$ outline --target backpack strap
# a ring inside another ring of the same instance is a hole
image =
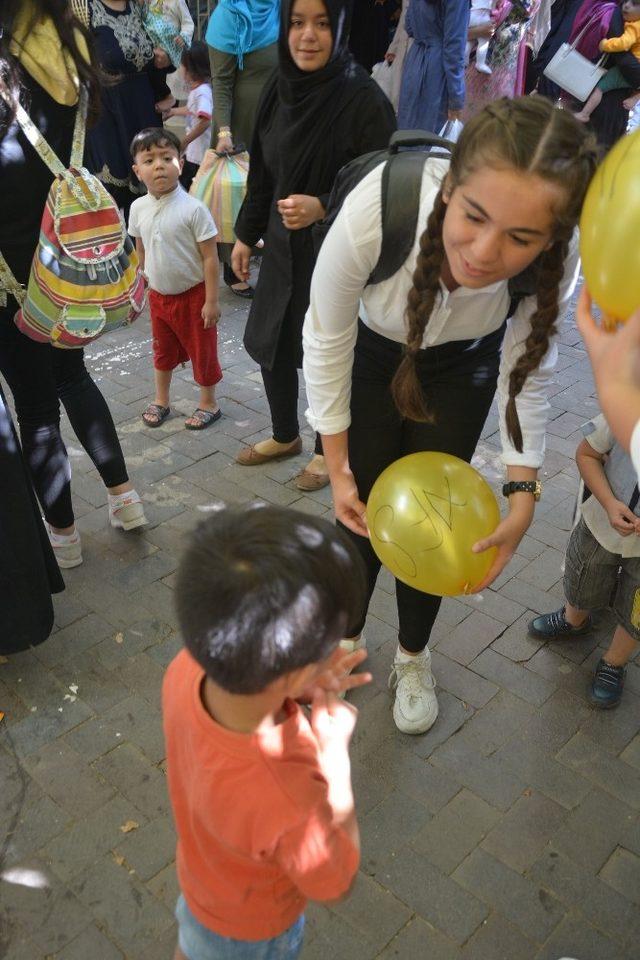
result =
[[[7,294],[12,295],[21,306],[26,296],[25,289],[17,280],[7,263],[0,251],[0,307],[7,307]]]
[[[424,166],[427,160],[435,156],[449,158],[453,145],[449,141],[425,131],[398,131],[391,137],[389,149],[390,155],[383,168],[381,190],[382,243],[379,258],[368,280],[368,285],[380,283],[388,279],[398,271],[409,257],[414,244],[418,221]],[[433,147],[442,147],[440,152],[434,154]],[[411,148],[401,152],[400,147]]]

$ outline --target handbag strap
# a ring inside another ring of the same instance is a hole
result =
[[[578,45],[589,28],[596,20],[596,17],[593,17],[588,20],[575,38],[571,44],[571,49],[576,50]]]
[[[6,307],[7,303],[7,293],[12,295],[21,306],[25,298],[25,289],[17,280],[0,251],[0,307]]]

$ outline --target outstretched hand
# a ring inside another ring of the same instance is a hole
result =
[[[476,543],[472,548],[473,553],[481,553],[492,548],[498,548],[494,561],[485,578],[478,585],[472,585],[469,592],[477,593],[489,586],[499,575],[511,559],[530,524],[533,516],[534,501],[532,496],[530,510],[525,508],[510,511],[506,518],[501,521],[491,535]]]
[[[305,690],[297,699],[302,703],[309,703],[313,700],[315,691],[319,689],[329,693],[340,694],[367,684],[372,681],[372,675],[366,672],[362,673],[352,673],[358,666],[363,663],[367,656],[367,651],[363,648],[353,652],[347,652],[338,646],[329,659],[326,669],[317,677],[313,685]]]

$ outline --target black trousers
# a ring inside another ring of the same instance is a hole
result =
[[[292,443],[299,435],[298,404],[299,385],[298,372],[301,351],[299,342],[300,335],[293,327],[288,309],[280,332],[273,368],[260,367],[271,414],[274,439],[280,443]],[[321,438],[316,433],[315,446],[315,454],[322,454]]]
[[[429,408],[436,416],[433,425],[402,419],[392,399],[390,385],[402,355],[402,346],[372,331],[360,322],[354,360],[351,403],[351,424],[348,435],[349,459],[361,500],[366,503],[373,484],[383,470],[402,456],[423,451],[446,452],[470,462],[477,444],[495,393],[499,367],[500,349],[505,327],[477,340],[452,342],[422,350],[418,356],[418,374]],[[426,647],[442,598],[418,591],[396,580],[396,593],[399,621],[399,642],[409,652],[419,652]],[[353,541],[365,563],[368,577],[368,605],[381,565],[368,539],[343,528]],[[355,636],[363,629],[366,609],[359,623],[351,625],[347,635]]]
[[[0,310],[0,371],[8,383],[14,398],[23,450],[46,520],[54,527],[65,528],[74,523],[70,484],[71,470],[68,455],[60,431],[60,400],[64,406],[75,434],[96,467],[106,487],[115,487],[128,481],[127,470],[113,420],[104,397],[86,369],[82,349],[63,350],[33,341],[19,331],[13,322],[16,301],[9,300],[12,307]]]

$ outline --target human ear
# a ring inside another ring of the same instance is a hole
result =
[[[445,204],[448,204],[451,198],[453,192],[453,188],[451,178],[448,173],[443,182],[442,187],[442,199]]]

